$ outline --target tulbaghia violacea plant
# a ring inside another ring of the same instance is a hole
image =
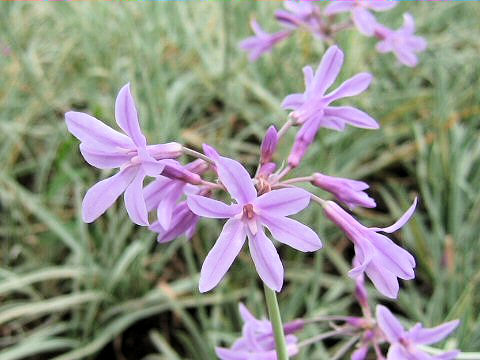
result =
[[[381,12],[390,10],[397,5],[397,1],[387,0],[333,0],[323,9],[313,2],[309,1],[299,1],[287,0],[283,2],[285,10],[280,9],[275,12],[275,17],[278,22],[285,30],[270,34],[264,32],[256,21],[252,20],[252,28],[256,35],[245,40],[240,43],[240,49],[249,52],[249,61],[255,61],[264,54],[272,50],[275,45],[293,35],[295,30],[300,30],[310,32],[317,38],[330,45],[335,43],[337,34],[354,26],[362,35],[378,38],[377,51],[381,53],[393,52],[400,63],[410,67],[416,66],[418,62],[416,53],[424,51],[428,45],[424,38],[414,35],[415,27],[413,17],[409,14],[404,14],[404,24],[402,28],[394,30],[378,22],[373,12]],[[343,16],[344,12],[350,15],[350,20],[339,22],[338,17]]]
[[[384,228],[364,226],[334,200],[322,198],[298,185],[312,185],[325,191],[350,209],[357,207],[376,208],[375,200],[367,194],[368,184],[362,181],[315,172],[306,176],[290,177],[291,169],[301,170],[301,161],[321,129],[345,131],[348,125],[373,130],[380,126],[369,114],[347,104],[340,106],[331,103],[359,94],[367,89],[373,79],[369,73],[360,73],[347,80],[335,90],[327,93],[342,69],[344,54],[337,46],[330,46],[316,71],[309,67],[304,68],[305,92],[288,95],[282,103],[283,108],[292,110],[282,127],[270,126],[263,137],[255,173],[249,173],[245,165],[234,159],[220,155],[212,146],[204,144],[202,151],[190,149],[176,142],[148,145],[140,129],[137,112],[128,84],[121,89],[115,105],[115,119],[124,133],[117,132],[92,116],[77,111],[65,114],[68,130],[81,141],[80,150],[87,163],[101,169],[119,169],[118,173],[99,182],[87,191],[83,203],[84,222],[92,222],[104,213],[124,191],[126,211],[133,222],[158,233],[158,243],[165,243],[184,235],[191,240],[201,218],[225,219],[222,231],[211,238],[213,245],[203,263],[200,274],[199,289],[202,293],[224,285],[220,284],[248,238],[248,248],[259,279],[264,283],[265,297],[270,319],[257,320],[242,304],[239,309],[244,322],[242,337],[230,347],[218,347],[215,352],[223,360],[274,359],[285,360],[298,353],[299,349],[331,337],[349,337],[348,343],[333,357],[338,359],[352,349],[353,360],[365,360],[370,349],[374,349],[377,359],[385,359],[380,344],[389,343],[388,359],[430,359],[418,345],[433,343],[447,335],[457,324],[451,323],[428,330],[418,325],[406,332],[383,307],[379,307],[376,319],[370,308],[364,278],[368,277],[380,293],[390,298],[396,298],[399,291],[398,279],[410,280],[414,278],[415,259],[411,254],[381,233],[391,233],[403,227],[414,213],[417,200],[396,223]],[[285,244],[301,252],[315,252],[323,247],[315,229],[289,217],[307,209],[311,204],[323,207],[326,217],[342,230],[353,243],[355,254],[353,269],[348,273],[356,282],[356,296],[362,311],[362,316],[335,315],[312,319],[298,319],[283,325],[276,295],[284,286],[284,268],[275,245]],[[318,15],[314,4],[287,3],[288,13],[276,13],[289,28],[284,34],[300,27],[323,28],[324,23],[315,22]],[[317,324],[325,320],[336,324],[333,330],[302,341],[295,335],[307,324]],[[277,41],[256,28],[257,38],[248,42],[255,57]],[[285,134],[299,127],[288,159],[280,159],[277,151],[285,140]],[[380,9],[370,5],[351,9],[354,13]],[[385,34],[383,41],[396,43],[395,34]],[[456,353],[448,352],[437,359],[451,359]],[[193,161],[185,163],[184,156],[194,157]]]

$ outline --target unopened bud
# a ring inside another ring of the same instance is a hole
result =
[[[271,161],[274,153],[275,153],[278,141],[278,137],[277,132],[273,125],[269,127],[261,144],[261,159],[260,161],[262,165]]]

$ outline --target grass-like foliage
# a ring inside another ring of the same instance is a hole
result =
[[[261,287],[248,254],[241,253],[228,276],[214,292],[201,295],[198,290],[199,268],[221,229],[218,222],[201,221],[199,230],[190,243],[184,237],[165,245],[156,244],[154,234],[131,223],[122,205],[112,208],[91,226],[81,222],[81,200],[89,186],[108,175],[87,167],[78,150],[78,142],[67,133],[63,115],[70,109],[87,112],[112,125],[115,96],[121,86],[130,80],[141,116],[142,128],[152,143],[179,140],[195,148],[206,142],[247,165],[256,162],[259,142],[269,124],[282,125],[287,113],[279,107],[285,95],[303,90],[302,66],[317,65],[327,46],[308,34],[292,37],[252,65],[236,45],[249,34],[248,21],[253,14],[269,30],[274,30],[273,12],[279,3],[236,1],[193,3],[1,3],[0,14],[0,360],[28,359],[214,359],[214,345],[230,345],[242,327],[236,308],[240,299],[258,314],[266,314]],[[379,55],[370,40],[353,31],[344,31],[338,41],[347,56],[338,82],[360,71],[370,71],[375,77],[369,91],[351,101],[380,121],[381,129],[376,132],[351,128],[344,132],[322,131],[302,166],[306,174],[320,170],[332,175],[368,180],[378,205],[375,210],[357,210],[365,223],[389,224],[407,208],[416,194],[420,199],[419,211],[395,240],[415,254],[418,263],[416,280],[405,283],[394,309],[412,322],[420,321],[429,327],[458,317],[462,322],[455,336],[440,347],[474,351],[480,349],[480,80],[479,6],[474,3],[405,3],[377,17],[399,27],[403,11],[411,12],[429,45],[416,68],[400,67],[391,54]],[[285,289],[279,298],[284,319],[356,312],[352,282],[347,276],[352,255],[351,243],[326,220],[320,209],[310,208],[302,217],[324,240],[325,248],[312,256],[279,246],[287,268]],[[333,342],[304,349],[297,359],[326,359],[324,346],[341,349],[342,342]],[[317,325],[308,325],[305,333],[312,336],[320,331]]]

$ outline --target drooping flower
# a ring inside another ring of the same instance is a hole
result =
[[[179,202],[173,210],[173,214],[171,218],[170,226],[167,228],[163,227],[158,220],[151,225],[149,229],[158,233],[157,239],[159,243],[165,243],[173,240],[184,234],[189,239],[191,239],[195,232],[199,217],[192,212],[188,207],[186,201]]]
[[[333,1],[325,8],[325,15],[332,15],[344,12],[350,12],[354,23],[358,30],[363,34],[367,36],[374,36],[374,29],[377,22],[373,14],[368,10],[379,11],[385,11],[391,9],[397,5],[396,1],[386,0],[339,0]]]
[[[330,192],[352,209],[358,206],[373,208],[376,206],[374,199],[370,198],[364,191],[369,188],[369,185],[365,182],[343,178],[330,176],[319,173],[314,173],[312,184],[326,191]]]
[[[290,29],[304,28],[314,34],[314,35],[323,39],[327,36],[324,31],[325,25],[322,19],[320,9],[311,2],[301,1],[284,1],[284,6],[286,10],[278,10],[275,12],[275,16],[278,22],[284,26]]]
[[[418,58],[416,53],[424,51],[427,47],[427,41],[422,37],[415,35],[415,25],[413,17],[407,13],[404,16],[404,23],[402,27],[395,31],[377,23],[375,29],[375,36],[382,40],[377,44],[376,49],[381,53],[393,52],[398,60],[398,61],[407,66],[414,67],[418,64]]]
[[[247,171],[239,162],[225,157],[217,156],[213,154],[219,179],[236,203],[229,205],[213,199],[197,195],[188,195],[187,200],[188,206],[195,215],[212,218],[228,218],[217,241],[208,254],[202,266],[199,287],[201,292],[209,291],[217,285],[223,277],[240,251],[247,236],[251,255],[258,273],[267,286],[279,292],[283,283],[283,266],[273,243],[267,237],[264,230],[266,226],[275,239],[301,251],[314,251],[321,248],[321,242],[316,233],[306,226],[297,221],[286,217],[297,213],[307,207],[311,196],[304,190],[297,188],[289,188],[271,191],[259,196]]]
[[[156,177],[156,179],[144,188],[144,196],[148,212],[157,209],[157,222],[152,224],[151,230],[159,232],[157,224],[161,226],[165,232],[171,228],[172,215],[176,212],[174,210],[181,197],[186,193],[198,193],[197,188],[191,185],[199,182],[200,178],[199,174],[201,174],[207,170],[208,166],[205,161],[198,159],[184,166],[173,160],[164,162],[165,168],[161,175]]]
[[[415,260],[411,254],[396,244],[391,240],[378,232],[392,233],[406,224],[412,215],[416,206],[417,198],[412,205],[399,220],[389,227],[383,228],[367,228],[358,222],[338,205],[331,201],[324,202],[324,210],[328,218],[338,226],[348,237],[354,243],[356,262],[357,260],[359,265],[352,269],[349,274],[353,279],[365,273],[370,279],[378,290],[384,295],[391,298],[396,298],[399,290],[398,278],[406,280],[413,279],[415,276],[414,272]]]
[[[275,348],[275,341],[271,322],[265,319],[258,319],[254,317],[244,305],[240,303],[239,308],[240,314],[243,320],[242,337],[235,341],[231,348],[226,348],[218,347],[215,349],[218,357],[222,360],[276,360],[277,356]],[[284,331],[286,336],[287,350],[289,356],[293,356],[297,354],[299,350],[297,344],[297,339],[294,333],[303,329],[304,323],[299,319],[284,325]]]
[[[438,342],[450,334],[459,324],[459,320],[454,320],[443,324],[433,328],[424,328],[420,322],[415,325],[407,332],[402,325],[389,310],[386,306],[378,305],[376,309],[376,316],[378,325],[385,335],[390,345],[387,356],[387,360],[431,360],[435,359],[442,360],[453,360],[459,355],[459,350],[448,351],[440,355],[430,355],[419,348],[418,345],[427,345]]]
[[[96,184],[88,190],[83,200],[82,209],[83,220],[88,223],[92,222],[104,213],[116,200],[123,192],[127,211],[132,221],[139,225],[148,226],[148,215],[142,191],[144,177],[149,176],[155,176],[161,173],[164,167],[162,159],[179,157],[182,152],[182,146],[177,143],[172,143],[153,145],[147,145],[145,137],[140,129],[137,112],[133,98],[130,92],[130,85],[126,84],[120,91],[115,102],[115,115],[116,121],[125,134],[116,131],[90,115],[83,113],[70,111],[65,114],[66,122],[69,131],[81,141],[80,150],[86,161],[93,166],[102,169],[121,168],[118,173]]]
[[[367,73],[360,73],[342,83],[335,91],[325,95],[326,90],[333,84],[339,73],[343,64],[344,53],[336,46],[331,46],[324,55],[320,64],[315,74],[310,66],[303,68],[306,88],[305,92],[288,95],[282,102],[282,108],[293,110],[291,117],[295,119],[297,124],[303,125],[297,134],[294,146],[289,157],[289,166],[296,167],[315,137],[320,127],[328,128],[339,131],[343,131],[346,124],[367,129],[377,129],[379,126],[377,122],[367,114],[356,108],[348,106],[330,106],[331,103],[339,99],[357,95],[366,90],[373,77]]]
[[[254,62],[266,52],[270,51],[276,44],[291,35],[291,31],[281,31],[274,33],[269,33],[263,30],[257,22],[253,19],[250,23],[251,27],[255,34],[255,36],[249,37],[243,40],[239,45],[241,49],[249,53],[249,61]]]

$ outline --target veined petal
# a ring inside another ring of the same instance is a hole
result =
[[[225,224],[221,233],[213,248],[209,252],[202,266],[200,276],[199,289],[202,293],[210,290],[218,284],[230,267],[244,244],[246,235],[244,225],[240,220],[233,219],[229,219]]]
[[[297,94],[292,94],[287,96],[283,101],[281,105],[282,109],[289,109],[294,110],[303,105],[304,101],[304,95],[299,93],[295,93]]]
[[[300,251],[306,252],[315,251],[321,249],[322,245],[321,241],[315,232],[308,227],[295,220],[284,217],[275,217],[264,214],[260,216],[261,221],[269,230],[275,239]]]
[[[395,274],[394,274],[386,268],[383,267],[379,268],[373,259],[366,268],[365,272],[375,286],[377,290],[385,296],[393,299],[397,299],[399,288],[398,280]]]
[[[367,36],[373,36],[376,22],[374,15],[370,13],[367,9],[360,7],[356,7],[352,12],[353,20],[359,32]]]
[[[270,288],[278,292],[281,290],[283,284],[284,270],[279,256],[271,240],[267,238],[263,230],[259,229],[255,235],[248,232],[250,252],[258,274],[265,284]]]
[[[224,203],[213,199],[198,195],[188,195],[187,199],[187,203],[189,207],[192,212],[199,216],[211,218],[230,218],[241,213],[242,209],[238,204],[228,205]]]
[[[83,143],[96,148],[100,151],[114,151],[118,148],[130,149],[134,147],[134,145],[130,138],[113,129],[94,117],[84,113],[78,112],[70,111],[65,114],[65,118],[68,130],[72,134]]]
[[[305,190],[298,188],[286,188],[284,189],[274,190],[264,194],[254,200],[254,204],[260,209],[262,213],[266,213],[267,215],[278,216],[286,216],[295,214],[306,208],[310,201],[310,194]]]
[[[400,338],[404,336],[404,328],[402,325],[391,312],[388,308],[382,305],[377,305],[376,310],[376,318],[379,326],[386,336],[389,342],[394,343],[399,342]]]
[[[134,178],[138,170],[138,167],[127,167],[113,176],[103,180],[97,183],[88,190],[83,200],[82,207],[82,213],[83,221],[87,223],[91,223],[104,213],[116,200],[125,190]]]
[[[361,93],[367,89],[371,82],[373,78],[371,74],[367,73],[360,73],[342,83],[336,90],[327,95],[323,100],[328,104],[334,101],[345,97],[349,97],[357,95]]]
[[[168,194],[170,189],[176,186],[176,181],[162,176],[158,176],[155,180],[150,183],[143,189],[145,202],[147,207],[147,211],[150,211],[157,207],[161,200]]]
[[[380,234],[375,234],[369,238],[376,251],[374,259],[375,263],[381,267],[387,269],[400,278],[407,280],[413,279],[415,275],[413,268],[415,267],[415,259],[410,253],[394,243],[394,242],[385,236]]]
[[[91,143],[80,143],[80,151],[85,160],[91,165],[101,169],[106,169],[117,168],[126,163],[130,160],[131,156],[124,153],[120,153],[113,151],[108,151],[106,152],[101,150],[96,146],[92,146]]]
[[[181,197],[183,193],[182,191],[184,184],[180,182],[175,182],[175,185],[169,188],[169,192],[160,202],[157,208],[157,218],[161,226],[166,230],[170,229],[172,219],[173,211],[175,208],[178,201]]]
[[[459,320],[454,320],[432,328],[424,328],[420,326],[412,328],[409,332],[410,338],[417,344],[423,344],[427,345],[435,343],[440,341],[446,337],[460,324]]]
[[[127,188],[124,195],[125,204],[127,212],[134,223],[143,226],[147,226],[149,225],[147,208],[146,207],[145,200],[143,196],[143,182],[145,177],[145,173],[140,169],[131,183]]]
[[[130,85],[129,83],[121,88],[117,97],[115,105],[115,117],[118,124],[133,141],[137,147],[146,147],[146,140],[140,129],[137,112],[133,98],[130,91]]]
[[[216,161],[218,175],[220,180],[226,188],[232,198],[234,198],[241,205],[249,203],[257,197],[257,192],[253,184],[250,176],[244,167],[238,161],[224,157],[219,157]]]
[[[343,1],[332,1],[325,9],[324,14],[327,15],[333,15],[339,13],[346,12],[350,11],[355,7],[356,1],[345,0]]]
[[[353,107],[347,106],[339,106],[337,107],[329,106],[324,109],[325,116],[331,117],[338,118],[347,123],[351,125],[359,128],[372,129],[378,129],[379,125],[374,119],[364,112],[360,110]]]
[[[417,203],[418,198],[416,196],[413,203],[408,209],[395,223],[390,226],[383,228],[370,228],[370,230],[377,232],[379,231],[388,233],[392,233],[396,231],[402,227],[409,221],[415,210]]]
[[[311,89],[307,89],[308,93],[314,92],[316,96],[320,96],[324,94],[327,89],[333,84],[339,73],[343,64],[344,55],[341,49],[334,45],[333,44],[326,52],[323,57],[319,66],[316,71],[311,84]]]

